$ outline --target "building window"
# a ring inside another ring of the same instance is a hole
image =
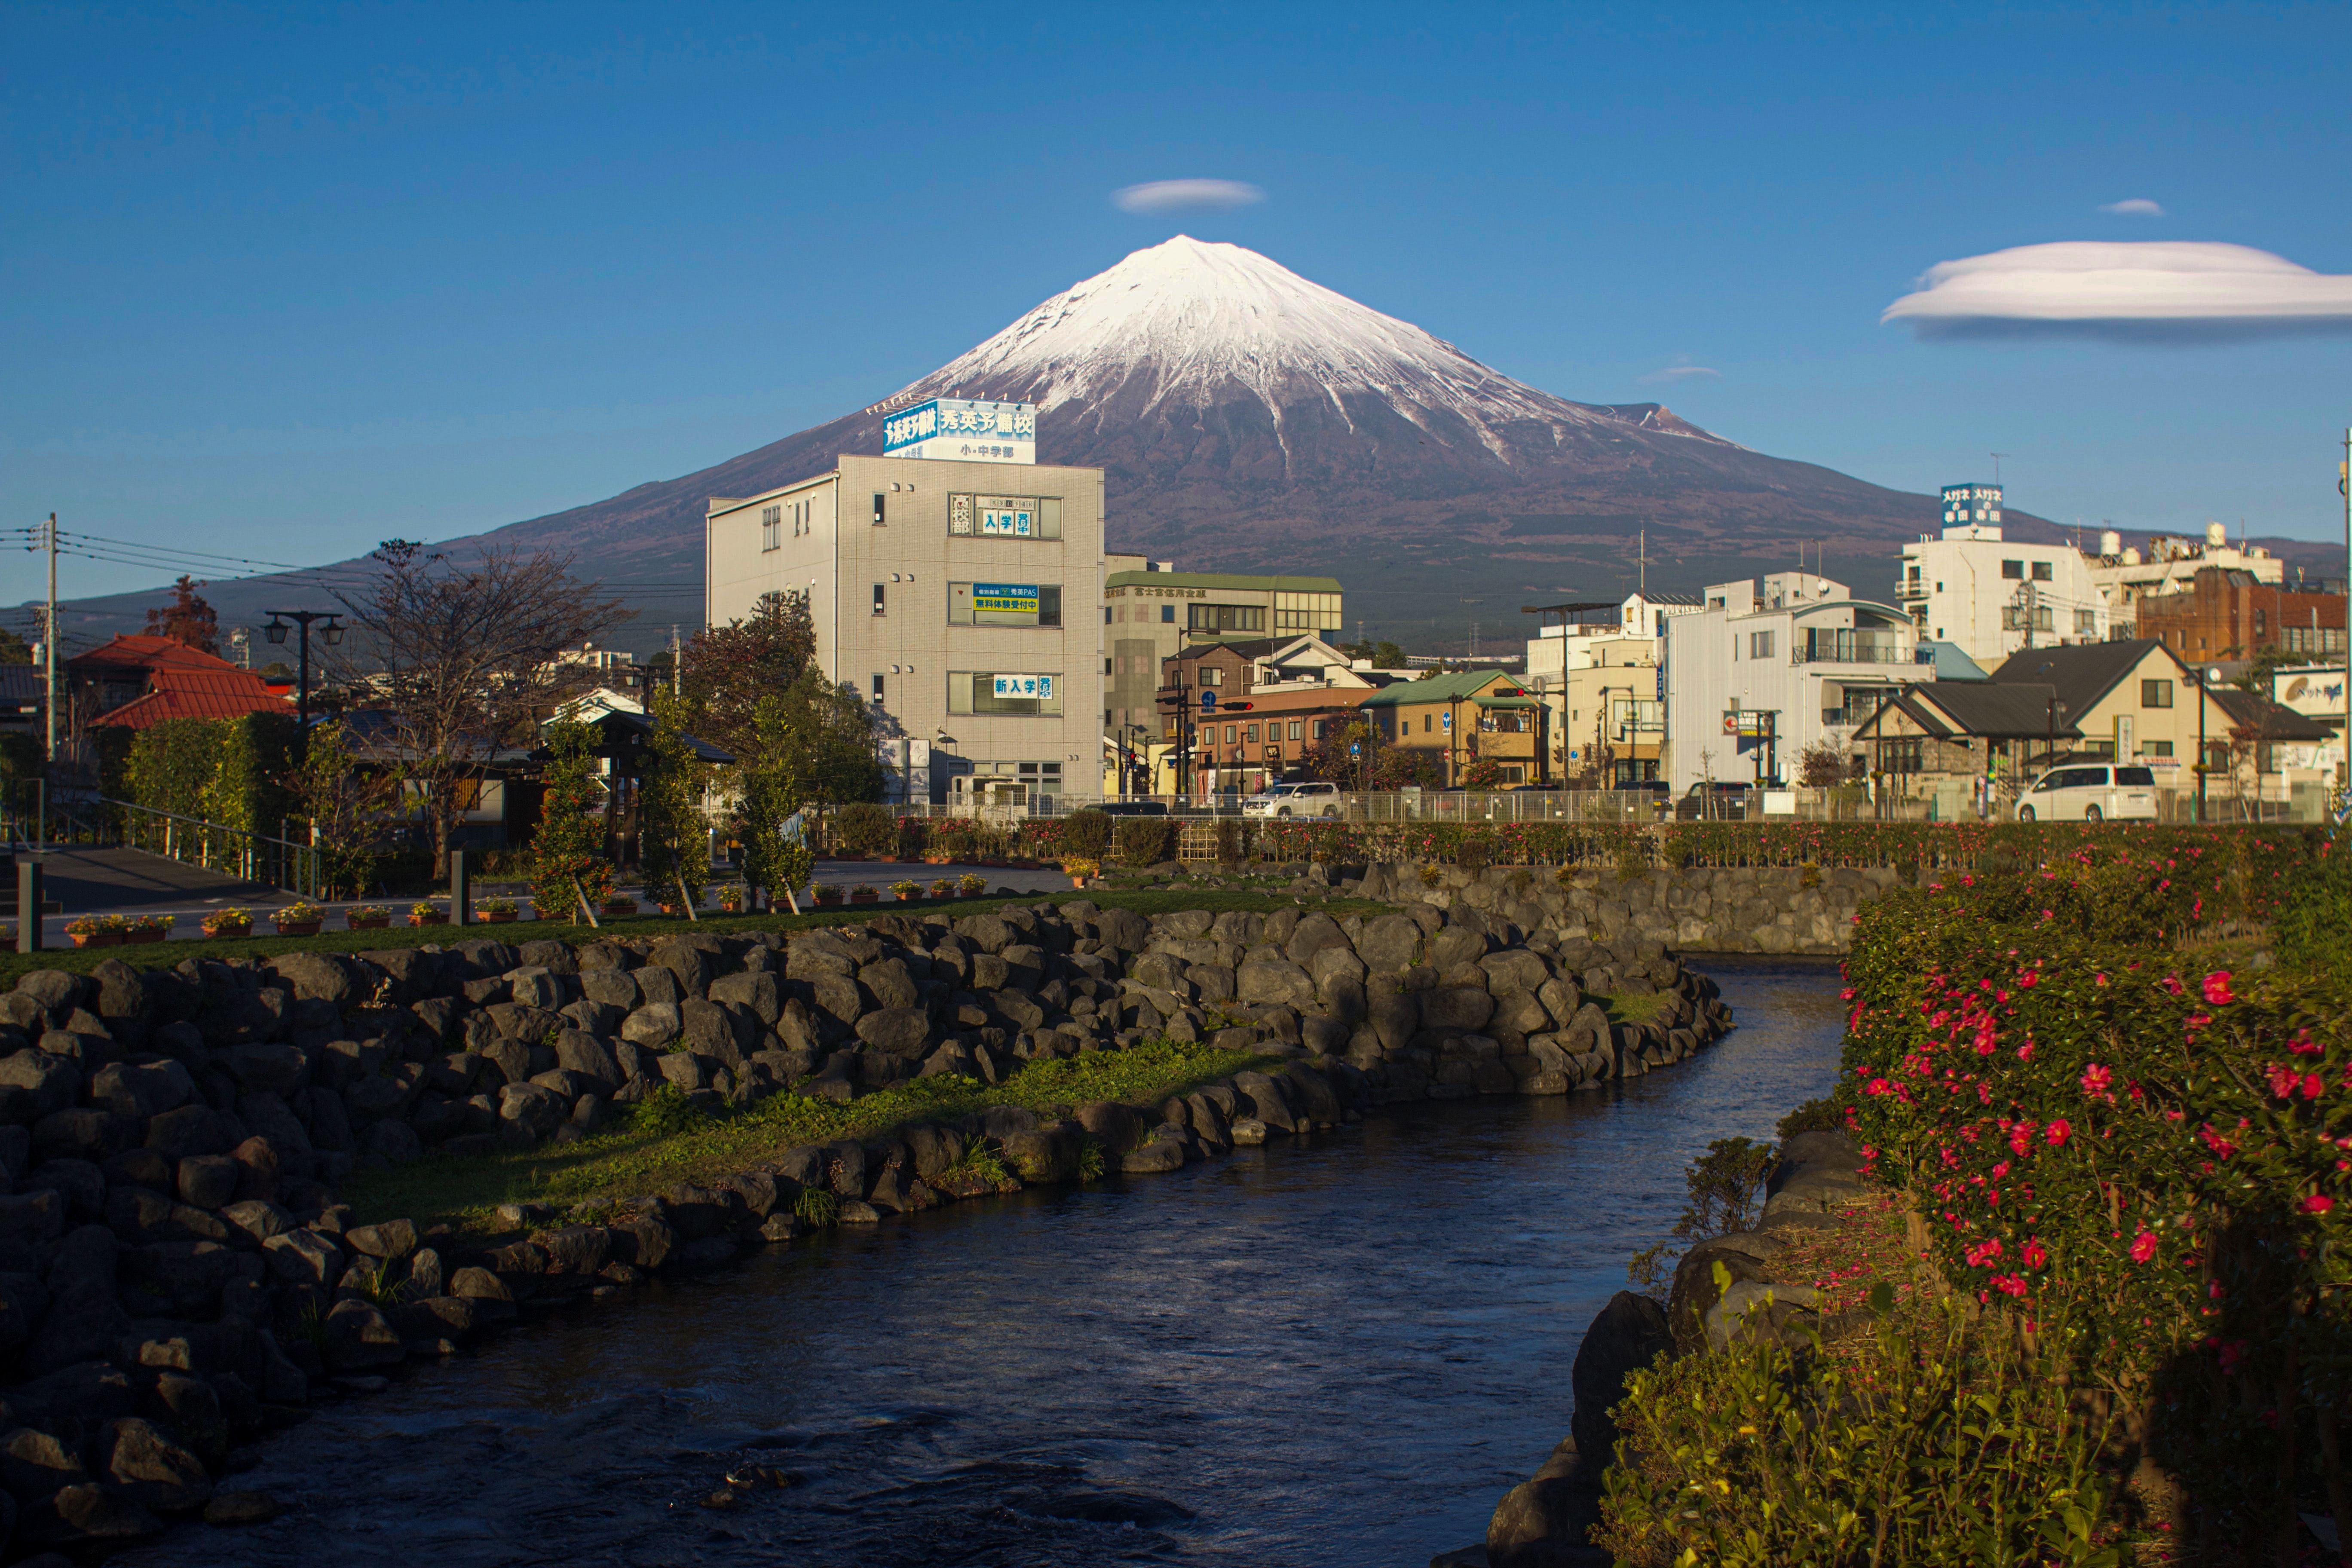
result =
[[[782,506],[778,504],[763,507],[761,514],[761,525],[762,551],[772,551],[781,548]]]
[[[877,583],[872,585],[872,614],[878,616],[887,614],[886,596],[886,584]]]
[[[872,521],[875,526],[884,526],[886,520],[886,494],[876,492],[873,496]]]
[[[949,496],[949,533],[953,535],[1024,540],[1059,540],[1062,536],[1062,504],[1061,498],[952,494]]]
[[[1245,726],[1243,740],[1249,743],[1257,743],[1259,737],[1257,723],[1252,723]]]
[[[1059,674],[950,671],[948,678],[949,712],[957,714],[1000,715],[1058,715],[1063,711]]]
[[[1104,606],[1104,625],[1112,624],[1113,616],[1111,607]]]
[[[1227,744],[1234,744],[1237,740],[1237,726],[1231,724],[1227,724],[1224,731],[1224,740]]]
[[[1430,732],[1433,723],[1431,715],[1424,713],[1423,718],[1423,733]]]
[[[1059,627],[1062,624],[1062,589],[1059,584],[951,582],[948,585],[950,624],[993,626]]]
[[[1223,685],[1223,669],[1213,667],[1202,667],[1198,672],[1198,684],[1203,687],[1219,687]]]
[[[1174,620],[1174,606],[1171,605],[1161,605],[1160,608],[1160,621],[1164,624],[1172,624]]]
[[[872,701],[877,706],[881,706],[885,702],[886,686],[886,677],[878,673],[872,676]]]
[[[2145,709],[2170,709],[2173,705],[2173,681],[2167,679],[2142,679],[2141,684],[2141,706]]]
[[[2000,563],[2001,576],[2005,579],[2013,580],[2022,580],[2024,575],[2024,563],[2021,560],[2005,560]]]
[[[2032,563],[2031,573],[2032,580],[2042,582],[2053,581],[2053,563],[2049,562],[2037,561]]]
[[[2079,609],[2074,612],[2074,629],[2076,637],[2093,637],[2096,635],[2096,611],[2086,609]]]
[[[1293,741],[1304,740],[1304,721],[1294,721],[1288,722],[1287,738]]]
[[[2174,755],[2173,742],[2169,741],[2149,741],[2140,743],[2137,749],[2137,754],[2151,757],[2169,758]]]
[[[1235,631],[1257,632],[1265,629],[1265,611],[1263,607],[1233,605],[1192,604],[1189,607],[1188,628],[1194,631],[1231,632]]]
[[[1881,771],[1898,773],[1916,773],[1925,771],[1924,739],[1916,737],[1888,740],[1881,742]]]
[[[1108,675],[1113,675],[1113,660],[1107,658],[1104,662],[1104,674]]]
[[[1775,633],[1771,630],[1751,631],[1748,641],[1748,657],[1752,659],[1769,659],[1774,656]]]

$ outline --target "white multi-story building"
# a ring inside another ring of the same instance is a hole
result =
[[[1105,710],[1101,621],[1103,471],[1034,465],[1034,447],[1009,440],[976,448],[1008,453],[998,458],[841,456],[835,469],[752,498],[711,498],[706,520],[706,619],[712,625],[748,616],[766,592],[806,595],[814,615],[818,664],[833,680],[854,687],[881,714],[894,798],[976,805],[1097,791]],[[957,450],[938,440],[917,451]]]
[[[1675,794],[1700,781],[1789,782],[1797,776],[1800,756],[1808,747],[1825,740],[1842,751],[1851,728],[1923,672],[1915,668],[1917,637],[1912,618],[1894,605],[1853,599],[1844,584],[1808,573],[1786,573],[1708,587],[1701,612],[1665,622],[1669,776]]]
[[[2068,545],[2030,545],[2004,541],[2000,520],[2002,493],[1997,485],[1945,486],[1942,535],[1904,545],[1895,597],[1908,614],[1916,638],[1951,643],[1981,665],[1991,666],[2022,648],[2107,641],[2111,624],[2110,605],[2084,556]]]

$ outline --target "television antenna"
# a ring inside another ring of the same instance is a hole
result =
[[[1997,452],[1989,453],[1993,461],[1995,482],[1996,488],[2001,484],[2000,465],[2002,459],[2014,454]]]

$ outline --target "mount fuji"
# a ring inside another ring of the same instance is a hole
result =
[[[1524,636],[1521,605],[1620,597],[1637,583],[1636,536],[1646,531],[1649,586],[1672,591],[1795,564],[1801,542],[1825,546],[1828,572],[1866,596],[1886,596],[1898,544],[1937,526],[1937,500],[1880,488],[1826,468],[1756,453],[1682,420],[1657,404],[1579,404],[1507,377],[1433,334],[1322,287],[1244,247],[1179,237],[1139,252],[1045,301],[973,349],[878,404],[687,476],[451,543],[569,551],[617,583],[698,580],[706,499],[758,494],[830,468],[840,452],[879,452],[884,409],[931,395],[1033,402],[1039,406],[1039,461],[1106,469],[1109,549],[1173,561],[1182,570],[1329,574],[1346,584],[1349,620],[1420,650],[1459,649],[1475,619],[1492,646]],[[153,594],[79,603],[75,619],[94,630],[153,600]],[[226,617],[276,591],[251,578],[209,590]],[[652,647],[675,611],[641,619],[626,641]],[[2057,530],[2012,510],[2016,536],[2052,540]]]

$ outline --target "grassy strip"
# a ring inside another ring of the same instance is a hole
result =
[[[410,1216],[423,1226],[445,1221],[462,1231],[494,1232],[496,1205],[527,1201],[572,1205],[656,1191],[681,1182],[708,1183],[778,1157],[793,1146],[846,1138],[866,1140],[921,1121],[953,1120],[993,1106],[1007,1105],[1058,1116],[1083,1100],[1109,1100],[1148,1106],[1270,1058],[1248,1052],[1159,1039],[1125,1050],[1029,1063],[997,1087],[947,1074],[912,1080],[845,1102],[780,1092],[745,1110],[702,1120],[680,1131],[626,1128],[571,1143],[478,1156],[431,1155],[406,1168],[358,1175],[341,1195],[368,1221]]]
[[[34,954],[0,953],[0,989],[10,987],[27,972],[47,969],[85,973],[110,956],[139,969],[168,969],[191,957],[223,961],[301,952],[351,953],[488,938],[514,943],[548,938],[580,943],[605,937],[662,937],[696,933],[725,934],[756,931],[793,931],[862,923],[881,914],[959,918],[1009,905],[1090,901],[1099,908],[1126,909],[1150,915],[1194,910],[1271,912],[1300,904],[1293,896],[1223,890],[1101,892],[1091,889],[956,900],[861,906],[799,915],[704,915],[698,921],[656,914],[605,920],[593,931],[584,922],[530,921],[469,926],[397,927],[364,931],[325,931],[312,937],[257,937],[191,942],[164,942],[97,949],[58,949]],[[1315,906],[1335,916],[1387,912],[1390,906],[1362,900],[1333,899]]]

